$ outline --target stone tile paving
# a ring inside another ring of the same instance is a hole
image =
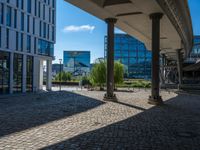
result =
[[[133,93],[127,92],[117,92],[119,102],[115,103],[101,101],[105,92],[83,91],[79,91],[74,93],[66,92],[55,92],[9,97],[0,97],[0,150],[19,149],[70,149],[75,150],[106,149],[121,150],[125,149],[148,150],[152,149],[157,150],[167,149],[172,150],[200,150],[200,96],[195,95],[181,94],[178,95],[174,93],[162,92],[163,99],[165,100],[165,105],[157,107],[147,104],[147,99],[149,95],[150,91],[141,90]]]

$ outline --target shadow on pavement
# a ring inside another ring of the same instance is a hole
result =
[[[77,114],[99,106],[105,103],[102,101],[84,96],[77,94],[69,92],[51,92],[47,93],[37,94],[24,95],[20,95],[13,97],[6,96],[6,97],[0,99],[0,137],[17,132],[18,132],[34,127],[45,124],[49,122],[57,120]]]
[[[200,101],[199,97],[188,95],[178,95],[178,96],[168,100],[163,106],[153,107],[141,113],[131,117],[125,120],[112,124],[105,127],[79,135],[65,141],[43,148],[44,150],[49,149],[81,149],[85,150],[96,149],[113,149],[117,150],[126,149],[155,150],[160,149],[158,150],[168,149],[166,150],[199,149],[200,147]]]

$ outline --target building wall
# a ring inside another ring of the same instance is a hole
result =
[[[76,76],[83,75],[87,75],[90,71],[90,51],[64,51],[63,58],[64,56],[63,61],[64,59],[63,67],[64,65],[64,71],[69,72],[73,73],[72,74]]]
[[[53,55],[54,49],[55,38],[56,6],[56,0],[33,0],[35,1],[27,0],[1,0],[0,3],[0,52],[3,53],[3,52],[9,55],[9,89],[10,93],[17,91],[20,92],[32,91],[33,89],[38,90],[40,86],[39,85],[40,74],[40,64],[45,60],[52,61],[54,54]],[[20,87],[15,85],[16,82],[21,82]],[[33,76],[33,81],[31,82],[30,76]],[[32,88],[30,89],[30,83],[32,84]],[[32,71],[32,75],[28,72]],[[19,77],[16,81],[16,76]],[[1,86],[3,84],[0,82]],[[19,90],[14,90],[17,88]],[[15,73],[18,72],[18,75]]]
[[[151,52],[147,50],[144,44],[136,39],[126,34],[115,34],[114,47],[114,57],[115,61],[120,61],[123,65],[124,63],[125,73],[125,77],[132,78],[137,78],[150,79],[151,77],[151,61],[152,55],[151,57]],[[106,58],[107,48],[107,37],[105,37],[105,56]]]

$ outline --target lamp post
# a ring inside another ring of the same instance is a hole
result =
[[[59,59],[60,65],[60,73],[59,77],[60,83],[60,88],[59,86],[60,89],[59,90],[61,91],[61,76],[62,68],[61,70],[62,66],[62,59]]]

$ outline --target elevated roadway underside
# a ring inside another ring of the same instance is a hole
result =
[[[176,49],[182,49],[183,56],[186,57],[189,53],[192,47],[193,42],[193,35],[190,15],[188,7],[187,0],[64,0],[76,6],[97,17],[103,20],[107,18],[116,18],[117,20],[115,26],[119,28],[129,34],[144,42],[147,48],[151,51],[152,31],[152,24],[149,15],[156,12],[160,12],[164,14],[161,20],[160,37],[160,47],[161,53],[166,55],[167,59],[176,60]]]

